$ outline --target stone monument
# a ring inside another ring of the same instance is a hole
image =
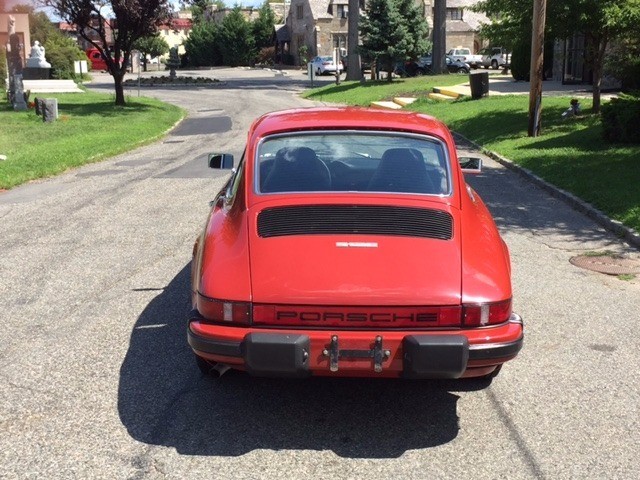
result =
[[[172,80],[176,78],[176,73],[175,69],[180,66],[180,58],[178,53],[178,49],[179,48],[175,47],[170,48],[169,58],[166,64],[170,69],[170,77]]]
[[[16,33],[15,28],[15,18],[9,15],[8,24],[8,34],[9,42],[6,46],[9,83],[9,100],[13,106],[14,110],[19,111],[27,110],[27,105],[24,96],[23,78],[22,75],[23,69],[21,52],[22,48],[19,37]]]
[[[42,79],[48,79],[51,66],[52,65],[45,60],[45,49],[37,39],[31,49],[30,57],[27,59],[25,68],[23,70],[23,78],[31,80]]]

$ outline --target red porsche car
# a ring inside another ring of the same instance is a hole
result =
[[[444,124],[423,114],[352,108],[312,108],[269,113],[256,120],[250,128],[245,151],[225,187],[215,198],[206,226],[194,245],[192,268],[192,310],[188,324],[188,341],[203,372],[229,367],[260,376],[358,376],[428,378],[492,377],[506,361],[515,358],[523,344],[523,321],[513,312],[509,252],[480,196],[465,183],[463,171],[480,171],[480,159],[458,158],[452,136]],[[211,168],[232,168],[234,158],[228,154],[212,154],[208,159]]]

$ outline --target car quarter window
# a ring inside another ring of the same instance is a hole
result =
[[[241,159],[236,169],[235,169],[227,190],[226,195],[229,203],[232,203],[235,198],[237,192],[244,172],[245,156],[245,152],[243,152]]]
[[[313,132],[270,136],[261,141],[257,150],[254,189],[257,193],[266,194],[292,192],[381,192],[438,195],[450,195],[452,190],[449,164],[443,142],[431,137],[406,134],[372,132]]]

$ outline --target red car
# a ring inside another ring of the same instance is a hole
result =
[[[346,376],[425,378],[491,377],[521,350],[523,342],[523,322],[512,310],[510,253],[482,199],[465,183],[463,171],[481,169],[480,159],[458,158],[451,133],[441,122],[422,114],[353,108],[312,108],[270,113],[256,120],[249,130],[245,153],[225,186],[215,199],[205,229],[194,245],[192,268],[192,311],[189,318],[188,340],[204,373],[233,368],[260,376]],[[211,168],[232,168],[234,158],[228,154],[214,154],[208,159]]]

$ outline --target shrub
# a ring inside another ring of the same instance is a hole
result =
[[[275,56],[275,47],[265,47],[261,49],[256,58],[256,63],[263,65],[273,65]]]
[[[75,79],[80,76],[74,73],[74,61],[79,60],[87,60],[87,56],[77,45],[73,40],[61,35],[53,35],[48,38],[45,45],[46,51],[46,58],[52,67],[52,77],[56,79]]]
[[[626,95],[622,94],[619,98],[614,98],[608,103],[602,106],[602,114],[601,118],[603,129],[603,134],[606,141],[612,143],[616,142],[625,143],[640,143],[640,130],[637,125],[640,125],[640,95]]]
[[[511,70],[513,78],[517,81],[529,81],[530,73],[531,51],[531,46],[530,41],[519,39],[514,45],[511,61]]]

